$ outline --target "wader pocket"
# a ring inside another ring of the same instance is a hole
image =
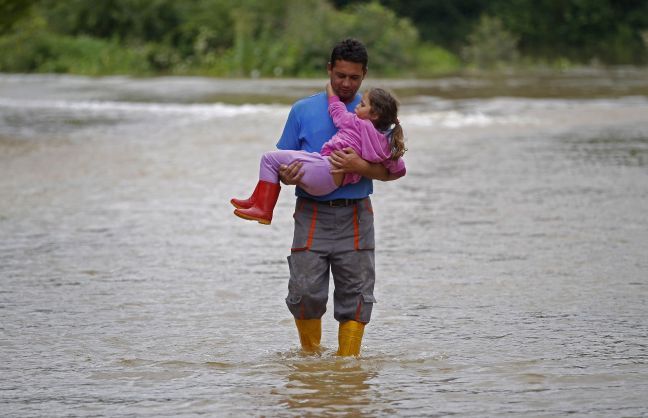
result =
[[[302,296],[296,282],[294,274],[295,274],[292,262],[291,256],[288,256],[287,258],[290,274],[289,286],[289,290],[288,295],[285,300],[289,311],[293,314],[295,318],[299,318],[302,314],[300,305],[301,305]]]
[[[354,319],[359,322],[366,323],[370,321],[373,305],[376,301],[373,295],[369,295],[363,294],[359,300]]]
[[[356,244],[355,246],[356,250],[371,250],[375,248],[374,229],[374,216],[370,199],[368,198],[359,202],[356,206],[354,224],[356,236]]]
[[[317,207],[313,202],[308,202],[304,199],[298,199],[293,217],[295,221],[294,235],[291,250],[292,252],[309,250],[311,248],[317,220]]]
[[[364,304],[365,303],[378,303],[373,295],[365,295],[363,294],[362,296]]]
[[[293,316],[297,319],[304,319],[304,310],[301,302],[302,296],[289,293],[286,299],[286,304],[289,310]]]
[[[301,295],[297,295],[289,294],[286,298],[286,303],[289,305],[298,305],[301,301],[302,297]]]

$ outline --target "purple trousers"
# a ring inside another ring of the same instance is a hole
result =
[[[314,196],[322,196],[330,193],[339,187],[334,182],[333,177],[330,173],[331,167],[327,157],[323,156],[316,152],[310,153],[305,151],[282,150],[264,153],[261,158],[259,179],[268,182],[275,183],[279,183],[279,167],[282,165],[288,165],[296,160],[303,164],[301,170],[304,174],[299,185],[303,189],[308,193]]]

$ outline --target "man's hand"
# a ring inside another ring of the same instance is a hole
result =
[[[377,163],[370,163],[363,159],[351,148],[348,147],[341,150],[333,151],[329,157],[332,167],[331,174],[350,173],[355,173],[368,178],[376,180],[387,181],[394,180],[398,178],[391,175],[384,165]]]
[[[332,174],[349,173],[353,173],[362,174],[363,170],[368,163],[364,160],[351,148],[348,147],[341,150],[333,151],[329,158],[333,168],[331,171]]]
[[[301,172],[302,163],[298,161],[294,161],[289,166],[281,165],[279,168],[279,177],[282,183],[286,185],[298,185],[304,174],[302,170]]]

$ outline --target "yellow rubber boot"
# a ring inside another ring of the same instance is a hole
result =
[[[302,349],[307,352],[317,352],[320,350],[321,330],[321,319],[313,319],[305,320],[295,319],[295,321],[298,331]]]
[[[338,356],[358,356],[360,352],[361,343],[365,326],[366,324],[352,320],[350,320],[339,324],[339,335],[338,333],[339,347],[337,353]]]

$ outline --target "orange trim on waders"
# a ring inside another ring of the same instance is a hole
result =
[[[358,304],[355,315],[355,321],[360,322],[360,317],[362,305],[363,297],[362,299],[362,295],[359,299]]]
[[[311,224],[309,229],[309,233],[307,239],[306,245],[305,247],[295,248],[291,248],[291,251],[303,251],[308,250],[311,248],[317,220],[317,208],[316,204],[312,204],[313,212],[311,219]]]
[[[313,204],[313,213],[308,237],[307,242],[307,249],[311,248],[313,238],[315,230],[317,217],[317,205]]]
[[[354,232],[354,246],[355,250],[359,250],[359,232],[358,211],[358,206],[356,203],[354,206],[353,220]]]

